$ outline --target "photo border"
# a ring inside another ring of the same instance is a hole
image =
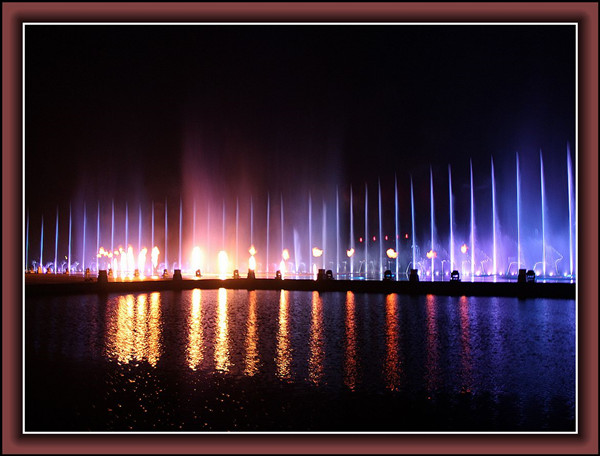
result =
[[[596,278],[598,243],[598,3],[3,3],[3,156],[2,161],[3,265],[21,264],[23,183],[22,130],[22,22],[578,22],[578,80],[579,93],[576,156],[578,180],[578,246],[584,246],[579,257],[577,283],[579,384],[578,435],[422,435],[206,435],[21,435],[22,399],[21,333],[22,273],[19,267],[2,270],[3,408],[3,454],[172,453],[347,453],[455,453],[462,454],[485,453],[598,453],[598,282]]]

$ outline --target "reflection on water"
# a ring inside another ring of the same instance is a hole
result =
[[[152,293],[150,299],[150,308],[148,308],[147,294],[140,294],[136,298],[132,295],[119,296],[116,302],[116,310],[113,305],[107,306],[107,330],[106,353],[109,358],[115,359],[120,363],[126,364],[135,361],[146,361],[155,367],[160,357],[161,345],[160,339],[161,332],[160,293]]]
[[[393,390],[398,390],[400,386],[400,370],[399,347],[400,331],[398,320],[398,294],[388,294],[386,297],[386,349],[385,368],[384,366],[386,388]]]
[[[311,317],[310,340],[309,371],[308,373],[310,382],[316,385],[320,384],[323,378],[325,354],[324,347],[323,320],[323,303],[318,291],[312,291],[312,298]]]
[[[277,368],[277,376],[284,380],[289,380],[291,377],[291,368],[292,356],[289,332],[289,291],[285,290],[281,290],[280,294],[279,307],[278,329],[277,338],[277,356],[276,360]]]
[[[189,334],[187,352],[187,357],[189,366],[192,370],[196,370],[202,362],[204,357],[204,338],[202,320],[201,295],[201,289],[194,289],[192,292],[192,303],[188,320]]]
[[[230,368],[229,351],[228,323],[227,306],[227,290],[224,288],[218,288],[218,295],[217,324],[217,330],[215,344],[215,370],[227,372]]]
[[[244,373],[249,376],[253,376],[257,373],[259,365],[258,340],[257,325],[257,303],[256,290],[251,290],[248,295],[249,301],[249,306],[247,328],[247,332],[245,344],[246,349],[245,366]]]
[[[229,414],[237,413],[237,426],[257,419],[275,425],[294,416],[291,401],[305,405],[304,414],[312,420],[314,407],[329,413],[327,400],[357,401],[352,407],[338,404],[337,414],[344,415],[353,409],[356,417],[369,425],[371,406],[410,411],[395,417],[411,426],[412,414],[426,403],[432,412],[422,422],[428,425],[441,413],[451,423],[459,405],[462,421],[492,428],[499,421],[507,429],[556,428],[573,422],[575,413],[575,301],[569,300],[419,296],[384,294],[228,290],[222,289],[145,293],[86,298],[75,296],[28,299],[26,307],[26,378],[31,397],[56,404],[46,411],[31,401],[32,415],[48,428],[55,413],[72,414],[73,429],[85,415],[93,421],[104,405],[108,418],[99,424],[116,423],[135,415],[138,422],[181,424],[183,430],[211,421],[218,429],[230,429]],[[64,402],[76,403],[77,413],[63,407]],[[268,418],[260,414],[269,402]]]
[[[459,301],[460,324],[461,330],[460,340],[461,350],[461,391],[467,393],[473,392],[473,383],[472,372],[473,368],[472,364],[470,331],[469,312],[469,304],[466,296],[460,296]]]
[[[439,342],[437,327],[437,318],[436,301],[434,295],[427,295],[425,304],[426,314],[426,330],[427,338],[426,347],[427,357],[426,361],[427,381],[427,388],[429,392],[433,392],[437,390],[438,384]]]
[[[356,327],[355,304],[355,296],[353,292],[349,291],[346,294],[346,319],[345,323],[346,337],[346,342],[344,362],[344,384],[352,391],[356,390],[357,376],[357,342]]]

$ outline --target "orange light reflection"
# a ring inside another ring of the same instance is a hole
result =
[[[280,295],[279,318],[279,325],[277,337],[277,356],[276,360],[277,368],[277,376],[282,379],[288,380],[291,376],[291,364],[292,358],[289,335],[289,291],[285,290],[281,290]]]
[[[320,384],[323,376],[324,350],[323,318],[322,311],[323,308],[321,299],[317,291],[313,291],[312,296],[312,313],[310,337],[310,353],[308,367],[309,380],[316,385]]]
[[[355,297],[353,292],[348,291],[346,295],[346,319],[345,323],[346,335],[346,345],[344,365],[344,384],[352,391],[356,390],[357,378],[357,351],[356,328],[355,303]]]

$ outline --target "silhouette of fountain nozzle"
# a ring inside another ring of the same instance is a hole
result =
[[[409,281],[412,282],[419,282],[418,270],[416,269],[412,269],[410,270]]]

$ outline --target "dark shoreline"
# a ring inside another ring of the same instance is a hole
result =
[[[575,283],[559,283],[477,282],[427,282],[360,280],[318,280],[288,279],[282,280],[266,278],[248,279],[244,278],[232,279],[133,280],[124,282],[110,281],[106,283],[99,283],[95,278],[91,281],[72,278],[73,280],[58,282],[32,283],[34,280],[25,280],[25,296],[73,294],[128,293],[172,290],[209,289],[283,290],[330,292],[385,293],[394,293],[412,295],[424,295],[429,294],[451,296],[491,296],[504,297],[576,299]]]

